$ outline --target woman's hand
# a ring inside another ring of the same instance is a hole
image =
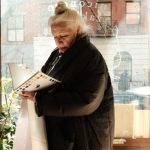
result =
[[[28,99],[35,102],[35,100],[36,92],[34,92],[22,91],[22,93],[18,95],[23,99],[28,100]]]

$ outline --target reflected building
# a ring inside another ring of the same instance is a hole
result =
[[[122,0],[118,1],[114,0],[89,0],[87,4],[85,1],[79,0],[67,0],[66,3],[72,8],[78,11],[86,20],[92,29],[90,34],[91,40],[98,48],[104,57],[108,66],[111,75],[114,88],[114,93],[119,93],[122,91],[117,88],[122,74],[126,69],[129,77],[129,88],[132,88],[149,84],[150,77],[149,70],[150,63],[149,58],[150,58],[149,39],[148,23],[149,19],[148,14],[149,10],[148,7],[149,1],[147,0],[130,1]],[[52,0],[16,0],[15,2],[11,0],[6,0],[5,3],[7,2],[7,8],[4,12],[1,17],[2,21],[1,31],[2,55],[2,71],[3,75],[7,76],[8,70],[6,64],[10,62],[17,63],[22,63],[29,67],[31,67],[35,69],[39,69],[47,58],[49,54],[55,46],[54,42],[48,27],[48,19],[54,12],[54,8],[57,2],[58,1]],[[2,8],[4,4],[2,0]]]
[[[76,10],[86,19],[87,23],[91,28],[90,36],[92,43],[94,43],[104,57],[108,66],[113,86],[115,98],[115,102],[118,103],[115,108],[117,116],[117,130],[116,135],[120,137],[122,134],[126,137],[150,137],[150,114],[148,110],[144,110],[145,106],[142,104],[145,102],[145,98],[131,94],[127,94],[126,90],[147,85],[150,85],[150,1],[146,0],[92,0],[88,0],[88,4],[83,0],[67,0],[66,3],[72,8]],[[54,8],[58,0],[2,0],[2,8],[6,8],[2,11],[1,18],[1,35],[2,67],[2,76],[8,77],[9,75],[7,63],[21,63],[36,70],[40,69],[43,64],[55,46],[55,44],[48,27],[48,19],[54,12]],[[138,103],[138,109],[135,109],[133,103]],[[123,123],[122,118],[123,114],[125,118]],[[123,124],[119,125],[121,121]],[[125,104],[119,104],[121,103],[127,103]]]
[[[142,86],[149,85],[150,68],[149,55],[150,51],[149,44],[149,29],[148,22],[150,19],[148,6],[150,1],[146,0],[130,1],[122,0],[118,1],[114,0],[91,0],[88,6],[85,5],[83,8],[83,13],[87,20],[88,24],[92,27],[93,31],[91,35],[92,42],[96,45],[105,58],[107,64],[109,68],[111,75],[115,94],[122,94],[122,90],[119,89],[118,86],[121,76],[126,69],[129,77],[129,88],[133,88]],[[95,15],[91,12],[90,8],[94,10]],[[97,17],[96,19],[95,14]]]

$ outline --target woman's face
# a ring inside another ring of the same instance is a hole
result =
[[[51,26],[51,31],[54,38],[55,42],[57,46],[61,52],[64,52],[74,43],[77,33],[76,29],[75,31],[72,31],[69,27],[68,29],[65,25],[65,27],[56,25],[52,25],[54,26]]]

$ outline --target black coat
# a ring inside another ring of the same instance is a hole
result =
[[[61,83],[55,86],[47,88],[37,92],[36,99],[36,111],[39,116],[44,116],[45,118],[49,147],[49,150],[112,150],[113,135],[114,127],[114,105],[112,87],[111,82],[106,64],[102,56],[95,46],[90,43],[89,37],[83,37],[81,38],[77,38],[76,42],[64,53],[59,61],[51,71],[50,75],[59,80],[61,80]],[[52,63],[59,52],[57,47],[52,53],[45,64],[42,68],[42,71],[46,73],[51,67]]]

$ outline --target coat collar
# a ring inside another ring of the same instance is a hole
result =
[[[86,50],[85,47],[90,41],[88,36],[86,36],[82,37],[78,36],[75,41],[73,45],[62,55],[62,57],[55,67],[55,69],[51,71],[52,76],[57,78],[57,76],[61,70],[61,73],[63,69],[64,71],[70,63],[75,59],[76,59],[79,54],[80,56],[80,53],[82,53]],[[59,49],[57,49],[56,52],[57,54],[59,51]]]
[[[76,54],[79,50],[80,52],[80,48],[81,50],[86,44],[90,42],[89,37],[87,36],[77,36],[77,37],[74,43],[64,54],[67,53],[65,54],[70,53],[72,53],[74,50]]]

